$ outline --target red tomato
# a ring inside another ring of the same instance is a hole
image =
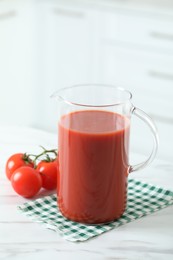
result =
[[[57,160],[53,161],[49,161],[51,162],[43,161],[39,162],[36,169],[39,171],[42,178],[42,187],[48,190],[52,190],[56,188],[57,186],[57,180],[58,168],[58,164]]]
[[[34,166],[33,162],[31,160],[27,159],[27,155],[26,155],[22,153],[15,153],[17,154],[13,154],[7,161],[6,166],[6,175],[9,180],[10,180],[12,175],[15,170],[23,166],[33,167],[31,168],[35,167]]]
[[[34,169],[30,167],[24,166],[19,168],[12,174],[11,178],[11,182],[12,186],[16,192],[17,193],[22,196],[27,198],[31,198],[32,197],[38,193],[42,186],[42,179],[39,173]]]

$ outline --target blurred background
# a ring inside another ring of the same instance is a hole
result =
[[[32,127],[53,132],[57,132],[56,103],[49,96],[60,88],[82,83],[103,83],[112,84],[124,87],[133,93],[133,103],[153,117],[158,127],[160,136],[160,156],[172,159],[173,149],[173,41],[173,1],[168,0],[38,0],[0,0],[0,125]],[[148,137],[142,134],[143,124],[140,131],[133,132],[134,139],[139,139],[134,147],[135,151],[141,150],[141,146],[145,144]]]

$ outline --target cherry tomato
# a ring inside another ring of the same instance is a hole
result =
[[[11,177],[11,182],[12,186],[16,192],[17,193],[22,196],[27,198],[31,198],[32,197],[38,193],[42,186],[42,179],[40,175],[36,170],[32,168],[27,166],[24,166],[19,168],[15,171],[14,172]]]
[[[7,161],[6,166],[6,175],[9,180],[10,180],[12,175],[15,170],[23,166],[33,167],[31,168],[35,167],[34,166],[33,162],[29,159],[28,159],[26,154],[20,153],[15,153],[17,154],[13,154]]]
[[[58,168],[58,164],[57,160],[53,160],[55,161],[46,162],[48,161],[43,161],[39,162],[36,169],[40,172],[42,179],[42,187],[48,190],[52,190],[56,188],[57,186],[57,180]]]

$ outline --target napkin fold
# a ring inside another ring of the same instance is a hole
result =
[[[57,195],[52,195],[37,199],[33,201],[29,201],[17,207],[19,210],[24,213],[35,221],[43,224],[47,228],[55,231],[60,233],[66,240],[74,242],[85,241],[91,238],[130,222],[159,210],[173,204],[173,191],[163,189],[163,188],[144,183],[135,179],[128,179],[128,196],[126,209],[123,215],[117,220],[113,222],[107,224],[97,225],[87,225],[71,221],[62,216],[57,206]]]

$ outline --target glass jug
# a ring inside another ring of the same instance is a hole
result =
[[[73,221],[84,223],[95,224],[107,223],[116,220],[122,215],[125,210],[127,198],[127,180],[129,173],[142,169],[152,162],[156,154],[158,146],[158,136],[156,126],[150,117],[132,104],[132,94],[127,90],[108,85],[89,84],[87,85],[77,85],[57,91],[52,96],[56,98],[58,102],[58,115],[57,119],[58,129],[59,171],[57,190],[58,206],[62,214],[67,218]],[[151,131],[153,138],[153,149],[147,160],[137,165],[130,165],[129,160],[130,121],[132,114],[136,116],[147,124]]]

